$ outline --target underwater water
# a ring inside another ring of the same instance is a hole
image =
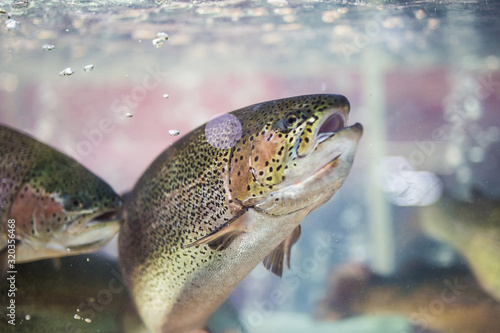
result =
[[[494,332],[500,320],[500,178],[500,3],[489,1],[286,1],[0,1],[0,123],[25,132],[72,157],[110,184],[117,193],[127,193],[156,156],[185,134],[218,115],[258,102],[306,94],[329,93],[346,95],[351,105],[349,124],[363,123],[364,131],[349,177],[330,202],[311,213],[302,224],[302,234],[291,253],[291,266],[279,279],[259,264],[235,290],[226,305],[210,319],[209,326],[214,332],[473,332]],[[92,266],[92,262],[116,256],[116,242],[111,242],[104,251],[79,264],[85,272],[100,271],[101,281],[73,295],[82,302],[97,295],[113,277],[105,264]],[[63,299],[70,322],[84,320],[73,303]],[[40,307],[30,307],[20,320],[27,322],[35,318]],[[79,289],[72,276],[54,287]],[[128,331],[111,325],[99,327],[99,332]],[[28,332],[37,330],[29,326],[18,325],[13,331]],[[106,314],[111,305],[95,311],[96,317]],[[84,331],[95,332],[90,322]],[[0,327],[7,321],[2,311]],[[56,316],[49,311],[38,316]]]

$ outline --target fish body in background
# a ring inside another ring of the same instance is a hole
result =
[[[358,124],[345,128],[349,111],[349,103],[343,95],[308,95],[255,104],[216,118],[186,135],[165,151],[153,162],[138,181],[125,205],[125,223],[120,230],[119,248],[122,271],[138,310],[147,326],[155,332],[194,332],[202,329],[211,313],[216,310],[243,278],[261,261],[274,274],[281,276],[284,266],[289,264],[291,248],[300,235],[300,223],[306,215],[329,200],[340,187],[351,169],[358,141],[362,134],[362,126]]]
[[[40,142],[29,136],[0,124],[0,249],[9,264],[26,262],[42,259],[93,252],[101,248],[118,232],[120,221],[116,214],[121,210],[122,201],[109,185],[71,158]]]
[[[433,205],[421,207],[419,211],[421,227],[426,234],[453,247],[464,258],[483,289],[500,302],[500,200],[486,197],[474,189],[471,201],[461,201],[445,193],[442,198]]]
[[[336,321],[357,316],[400,316],[406,318],[414,330],[404,332],[427,333],[462,333],[497,332],[500,324],[500,303],[482,290],[472,274],[464,265],[442,268],[418,262],[410,262],[402,269],[392,276],[381,276],[371,272],[365,265],[354,263],[346,263],[335,268],[330,277],[325,295],[318,305],[316,312],[316,319]]]

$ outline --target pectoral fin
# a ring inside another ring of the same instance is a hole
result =
[[[224,224],[222,227],[203,237],[192,243],[183,246],[183,248],[187,248],[203,244],[208,244],[211,249],[216,250],[223,250],[230,246],[231,243],[239,236],[245,232],[247,226],[246,224],[247,220],[241,216],[247,211],[243,210],[240,214]]]
[[[287,238],[264,259],[263,263],[266,268],[274,274],[280,277],[282,276],[283,268],[286,256],[286,263],[288,268],[290,268],[290,260],[291,248],[298,239],[301,232],[301,228],[299,224],[292,232]]]

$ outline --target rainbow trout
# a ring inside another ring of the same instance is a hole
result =
[[[316,317],[321,320],[335,320],[361,318],[393,317],[406,318],[413,328],[391,330],[385,327],[381,332],[450,333],[462,333],[497,332],[500,324],[500,304],[483,291],[469,270],[463,266],[439,267],[415,261],[407,264],[391,276],[381,276],[371,272],[365,265],[351,262],[339,265],[330,276],[323,300],[319,303],[316,312]]]
[[[0,125],[0,250],[10,263],[19,263],[42,259],[93,252],[99,249],[119,231],[119,221],[115,215],[121,207],[121,200],[108,184],[69,157],[34,139],[7,127]]]
[[[490,295],[500,302],[500,261],[498,257],[500,252],[500,200],[486,197],[479,192],[473,189],[472,201],[468,202],[455,199],[449,194],[445,192],[442,198],[433,205],[421,207],[419,210],[421,227],[426,234],[453,247],[464,258],[480,284]]]
[[[285,264],[289,265],[291,248],[300,235],[300,223],[308,213],[327,202],[340,187],[350,170],[362,129],[361,124],[345,127],[349,111],[348,99],[339,95],[308,95],[255,104],[219,117],[196,129],[179,140],[156,159],[138,181],[125,206],[125,222],[120,231],[119,244],[122,271],[138,310],[146,325],[155,332],[193,332],[203,329],[207,319],[229,295],[236,285],[262,260],[266,268],[280,277]]]

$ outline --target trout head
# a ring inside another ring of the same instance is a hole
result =
[[[229,203],[254,208],[267,214],[278,215],[288,214],[304,209],[312,210],[320,206],[333,196],[349,173],[358,143],[363,131],[361,124],[346,127],[350,107],[347,99],[340,95],[309,95],[278,100],[255,105],[232,113],[241,121],[242,131],[241,139],[234,146],[227,181]]]
[[[23,262],[47,258],[93,252],[99,249],[117,233],[120,220],[118,213],[121,207],[121,200],[108,184],[70,158],[55,151],[52,156],[41,162],[32,169],[14,198],[10,211],[9,218],[15,220],[15,226],[16,239],[18,243],[16,251],[18,262]]]

